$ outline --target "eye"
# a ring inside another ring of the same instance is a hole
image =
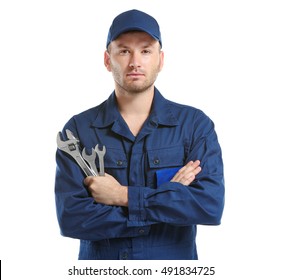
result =
[[[122,51],[121,49],[119,53],[122,55],[125,55],[130,53],[131,52],[127,49],[122,49]]]
[[[145,49],[141,52],[144,54],[150,54],[152,52],[148,49]]]

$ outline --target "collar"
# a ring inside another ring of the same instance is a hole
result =
[[[152,105],[152,109],[150,115],[148,119],[150,123],[157,127],[158,125],[167,126],[175,126],[179,124],[179,123],[176,117],[173,113],[172,108],[172,103],[163,97],[156,87],[154,90],[154,97]],[[117,121],[122,118],[118,109],[116,97],[114,91],[105,102],[101,106],[96,118],[92,124],[94,127],[101,128],[109,126]]]
[[[154,121],[156,125],[171,126],[175,126],[179,125],[179,121],[178,120],[173,112],[172,103],[168,100],[164,98],[158,90],[159,89],[155,88],[154,96],[151,113],[149,117],[150,121]]]

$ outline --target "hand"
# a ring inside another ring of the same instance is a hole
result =
[[[122,186],[114,177],[106,173],[105,176],[89,176],[85,178],[84,183],[87,186],[90,193],[97,203],[108,204],[106,205],[127,206],[128,204],[128,196],[127,187]]]
[[[188,162],[185,166],[180,169],[171,180],[171,182],[177,182],[181,183],[186,186],[188,186],[195,178],[197,174],[201,171],[200,162],[199,160],[195,160],[197,161],[192,161]]]

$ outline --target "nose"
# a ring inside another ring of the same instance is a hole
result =
[[[140,63],[140,58],[138,54],[134,53],[133,52],[130,58],[129,67],[133,69],[136,69],[140,67],[141,66]]]

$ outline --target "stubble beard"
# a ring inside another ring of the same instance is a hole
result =
[[[140,83],[137,78],[135,82],[133,78],[133,80],[129,82],[124,79],[120,72],[115,69],[112,69],[112,74],[116,85],[122,92],[126,92],[128,94],[134,95],[139,94],[145,92],[153,86],[157,78],[159,72],[156,67],[152,72],[148,79],[147,77],[142,83]]]

